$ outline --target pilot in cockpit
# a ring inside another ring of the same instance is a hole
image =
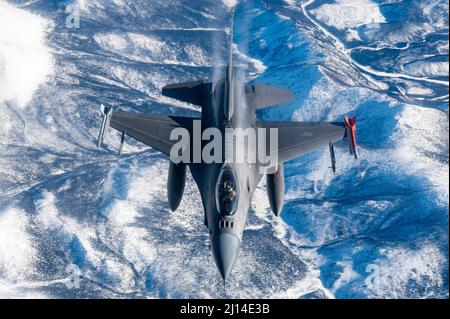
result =
[[[233,209],[233,201],[236,195],[236,191],[233,188],[231,181],[227,180],[225,180],[223,186],[223,197],[224,210],[225,208],[227,214],[231,214]]]

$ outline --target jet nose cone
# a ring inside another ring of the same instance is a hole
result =
[[[240,244],[240,240],[234,235],[229,233],[221,233],[213,238],[213,243],[212,247],[215,260],[216,264],[224,281],[231,271],[239,251]]]

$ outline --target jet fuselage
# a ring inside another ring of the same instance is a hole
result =
[[[225,139],[227,128],[239,131],[244,131],[249,128],[256,132],[256,119],[254,103],[245,92],[252,88],[238,79],[226,77],[211,85],[211,90],[205,97],[206,101],[202,110],[202,131],[210,127],[218,128],[222,134],[222,149],[223,159],[222,163],[202,163],[190,165],[191,172],[199,187],[204,206],[205,218],[205,223],[209,231],[212,251],[218,268],[224,280],[231,270],[239,252],[242,236],[254,191],[262,177],[258,170],[258,163],[248,161],[248,151],[256,145],[249,145],[248,140],[244,139],[244,143],[227,145]],[[227,162],[224,158],[228,147],[235,147],[233,151],[235,156],[232,161]],[[232,184],[232,199],[227,198],[227,193],[223,194],[226,182]],[[235,159],[238,152],[243,152],[244,161]],[[227,205],[232,206],[231,209],[227,209]]]

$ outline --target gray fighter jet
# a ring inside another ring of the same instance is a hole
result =
[[[348,137],[350,153],[357,159],[355,133],[355,118],[350,119],[346,116],[343,122],[303,122],[259,121],[256,116],[256,110],[290,102],[295,98],[290,91],[263,84],[253,83],[245,83],[237,68],[232,66],[232,55],[230,50],[229,62],[223,77],[213,82],[199,81],[167,85],[162,90],[162,95],[185,102],[201,106],[201,117],[196,118],[145,114],[115,111],[107,107],[102,107],[103,117],[98,143],[101,145],[106,127],[110,126],[122,133],[120,151],[126,135],[131,137],[169,156],[169,166],[167,188],[168,203],[171,210],[175,211],[179,205],[183,195],[188,167],[199,189],[204,209],[204,221],[209,233],[212,252],[219,271],[224,281],[229,274],[237,258],[253,194],[261,180],[266,174],[266,188],[271,209],[277,217],[282,211],[284,196],[284,174],[283,163],[294,158],[323,147],[329,147],[333,173],[336,169],[333,143]],[[276,163],[261,162],[260,158],[249,160],[250,151],[244,153],[244,160],[237,160],[235,155],[228,161],[225,157],[227,151],[226,132],[230,129],[255,130],[258,139],[246,139],[236,146],[268,156],[274,156]],[[210,127],[220,132],[219,148],[214,161],[207,160],[201,156],[203,148],[210,142],[203,134]],[[183,129],[189,133],[189,139],[175,155],[172,149],[181,139],[171,139],[171,134],[176,129]],[[271,141],[270,134],[259,135],[267,131],[274,132],[274,128],[277,133]]]

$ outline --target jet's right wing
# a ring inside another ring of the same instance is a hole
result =
[[[131,112],[120,112],[110,111],[113,113],[109,115],[109,123],[111,127],[147,145],[152,147],[165,154],[170,156],[171,147],[178,141],[176,140],[171,140],[170,135],[173,129],[178,128],[186,128],[192,136],[193,120],[201,120],[198,118],[168,116],[148,115]]]
[[[334,143],[342,139],[346,136],[346,123],[330,122],[302,122],[260,121],[256,123],[258,128],[264,128],[268,129],[272,128],[278,130],[278,147],[272,151],[277,152],[278,160],[280,163],[294,158],[322,147],[327,147],[330,143]],[[270,130],[266,130],[266,155],[273,154],[267,150],[270,150]]]

